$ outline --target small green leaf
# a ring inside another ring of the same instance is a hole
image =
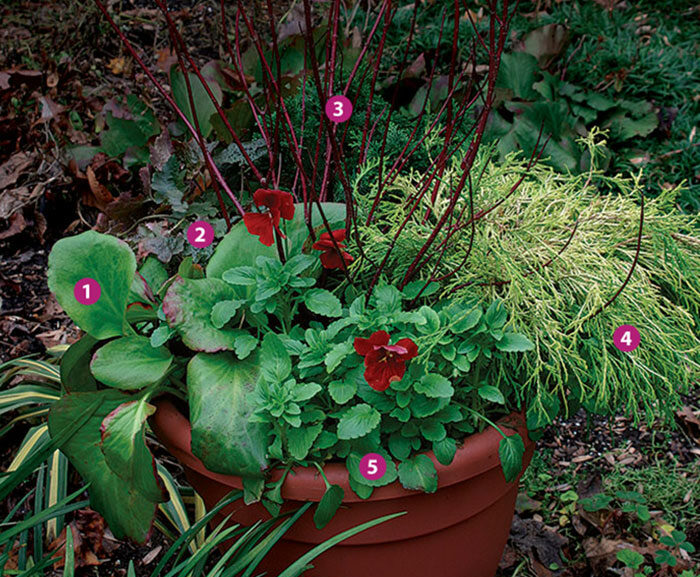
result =
[[[429,282],[426,286],[426,281],[417,280],[419,281],[413,281],[407,284],[402,291],[405,298],[410,299],[415,299],[420,293],[420,297],[427,297],[432,295],[439,290],[439,283],[435,282]]]
[[[434,453],[439,463],[446,466],[451,464],[456,453],[457,444],[455,440],[449,437],[446,437],[441,440],[434,442],[432,446]]]
[[[505,333],[500,341],[496,341],[496,348],[505,352],[521,352],[530,351],[535,348],[534,344],[528,338],[523,335],[515,333]]]
[[[108,386],[124,390],[133,390],[140,389],[160,381],[166,374],[174,358],[166,347],[153,348],[148,338],[141,336],[130,336],[116,339],[102,346],[95,354],[90,365],[91,371],[96,379]]]
[[[461,334],[475,327],[481,319],[483,313],[480,307],[476,307],[471,311],[457,320],[457,321],[450,325],[450,330],[456,334]]]
[[[419,325],[419,329],[422,333],[426,334],[433,333],[437,332],[440,328],[440,319],[438,313],[431,308],[427,306],[422,306],[418,311],[426,320],[425,324]]]
[[[235,338],[234,345],[234,350],[238,358],[242,360],[245,359],[254,351],[258,344],[258,339],[249,334],[243,334]]]
[[[221,329],[225,325],[234,317],[240,308],[245,302],[244,300],[235,299],[233,300],[226,300],[215,303],[212,309],[211,318],[212,323],[217,329]]]
[[[399,480],[405,489],[414,490],[422,490],[428,493],[436,492],[438,484],[437,472],[433,463],[427,455],[419,454],[411,459],[400,463],[398,469]]]
[[[304,384],[295,385],[293,389],[293,397],[294,401],[299,402],[307,401],[315,396],[319,392],[323,389],[319,384],[313,383],[306,383]]]
[[[345,495],[343,489],[338,485],[330,485],[327,489],[317,507],[313,517],[317,529],[323,529],[331,520],[342,503]]]
[[[321,424],[308,427],[292,428],[287,429],[287,439],[286,437],[287,448],[290,454],[295,460],[300,461],[304,460],[307,456],[310,449],[323,428]]]
[[[502,438],[499,444],[499,455],[505,478],[508,483],[513,482],[518,476],[522,470],[525,447],[522,437],[518,434],[513,435]]]
[[[408,458],[411,452],[411,441],[409,438],[405,437],[398,433],[393,433],[389,439],[389,449],[393,456],[400,460],[404,460]]]
[[[222,280],[230,284],[238,286],[255,286],[258,282],[258,276],[257,271],[254,267],[248,266],[242,266],[226,270],[221,276]]]
[[[454,389],[447,378],[438,374],[426,374],[414,385],[416,392],[421,393],[431,398],[451,398],[454,393]]]
[[[489,327],[492,329],[502,328],[504,326],[507,319],[507,311],[501,300],[496,300],[488,308],[484,318]]]
[[[420,424],[420,432],[427,441],[435,442],[440,441],[446,437],[446,430],[443,424],[435,420],[429,420]]]
[[[305,304],[310,311],[316,314],[329,317],[338,317],[342,315],[342,308],[340,300],[329,291],[322,289],[313,289],[306,292],[304,298]]]
[[[368,434],[378,426],[381,420],[381,416],[379,412],[369,405],[363,403],[354,406],[345,411],[341,417],[338,424],[338,439],[354,439],[362,437]]]
[[[608,508],[612,500],[612,498],[602,493],[593,495],[592,497],[582,499],[580,502],[584,510],[591,512],[596,512]]]
[[[357,391],[357,385],[355,381],[351,379],[341,381],[332,381],[329,385],[328,390],[331,397],[338,404],[344,404],[354,397]]]
[[[617,559],[623,563],[627,567],[634,569],[638,569],[644,562],[644,556],[637,552],[631,549],[623,549],[618,551],[616,555]]]
[[[505,399],[503,395],[500,390],[496,387],[491,385],[486,385],[479,387],[478,392],[479,396],[487,401],[499,404],[505,404]]]
[[[670,567],[675,567],[677,563],[676,557],[668,551],[664,549],[662,549],[657,552],[657,554],[655,558],[655,562],[660,565],[664,564]]]
[[[167,324],[163,324],[159,326],[152,332],[149,340],[152,347],[157,348],[162,346],[170,339],[174,332]]]
[[[346,341],[334,346],[325,356],[324,362],[326,366],[327,373],[332,373],[342,362],[346,357],[354,352],[354,348],[351,341]]]
[[[291,373],[291,359],[282,341],[273,333],[267,333],[263,339],[261,347],[260,364],[262,374],[265,379],[270,382],[280,382],[285,380]]]
[[[367,485],[371,487],[378,487],[387,485],[395,481],[398,476],[397,468],[389,453],[383,449],[375,447],[373,448],[366,447],[361,453],[357,452],[353,452],[349,454],[346,460],[346,467],[350,476],[350,480],[363,485]],[[366,479],[360,472],[360,464],[362,457],[368,452],[376,453],[382,456],[386,462],[387,466],[386,472],[381,478],[373,480]]]

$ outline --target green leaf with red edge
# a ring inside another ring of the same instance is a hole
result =
[[[234,349],[236,338],[248,333],[239,329],[227,328],[217,328],[212,321],[212,310],[218,302],[236,300],[238,295],[234,287],[219,279],[185,279],[179,276],[170,286],[163,300],[163,311],[170,327],[178,332],[186,346],[196,351],[215,352]]]
[[[126,329],[126,307],[130,293],[130,289],[136,270],[136,261],[133,253],[126,243],[114,237],[92,231],[88,231],[75,236],[59,240],[54,246],[49,256],[48,271],[48,285],[63,309],[78,326],[96,339],[104,339],[125,334]],[[76,283],[85,278],[92,278],[100,284],[101,292],[99,300],[91,305],[84,305],[75,300],[74,289]]]
[[[146,444],[144,426],[147,418],[155,412],[155,408],[142,399],[121,404],[104,419],[101,426],[102,450],[107,464],[124,482],[128,486],[132,487],[153,503],[167,500],[165,490],[156,472],[155,461]]]
[[[68,457],[71,463],[86,482],[91,483],[89,490],[91,506],[104,517],[113,533],[118,539],[129,538],[141,544],[147,540],[158,504],[147,497],[136,487],[130,485],[110,468],[101,449],[101,424],[109,414],[123,404],[134,399],[123,391],[109,390],[68,394],[64,396],[51,407],[48,418],[49,432],[53,438],[60,438],[60,433],[86,414],[91,414],[85,422],[60,448]]]
[[[259,363],[256,354],[243,361],[236,359],[231,353],[205,354],[200,353],[191,360],[187,369],[187,380],[192,431],[192,452],[213,472],[251,477],[261,477],[268,465],[267,456],[269,425],[251,421],[253,409],[249,401],[259,376]]]

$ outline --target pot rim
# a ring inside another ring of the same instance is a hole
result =
[[[149,418],[151,427],[165,447],[186,466],[200,474],[234,489],[243,489],[243,480],[239,476],[217,473],[209,470],[191,451],[191,424],[171,400],[163,397],[152,401],[158,410]],[[468,436],[458,448],[451,464],[446,466],[439,463],[431,450],[425,453],[433,462],[438,474],[438,490],[480,475],[493,468],[501,466],[497,449],[502,435],[490,425],[486,430]],[[369,499],[363,499],[356,495],[349,486],[349,476],[345,463],[331,462],[322,466],[329,483],[341,486],[345,493],[344,503],[397,499],[423,493],[422,491],[405,489],[398,480],[381,487],[375,487]],[[316,468],[299,466],[291,469],[282,487],[282,496],[285,501],[320,501],[326,489],[324,480]],[[513,412],[498,423],[504,432],[519,433],[524,440],[527,452],[533,444],[528,436],[525,421],[521,413]],[[268,482],[275,482],[281,478],[283,471],[277,468],[269,475]]]

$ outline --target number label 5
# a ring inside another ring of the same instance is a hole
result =
[[[386,472],[387,464],[385,460],[381,455],[374,453],[369,453],[362,458],[359,465],[360,474],[365,478],[369,480],[377,480],[382,478]]]

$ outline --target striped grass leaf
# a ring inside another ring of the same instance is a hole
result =
[[[56,449],[49,459],[46,478],[45,501],[47,508],[52,506],[67,496],[67,489],[69,465],[67,457],[60,451]],[[46,525],[46,540],[51,541],[57,537],[63,529],[65,523],[65,519],[64,515],[59,515],[49,520]]]

